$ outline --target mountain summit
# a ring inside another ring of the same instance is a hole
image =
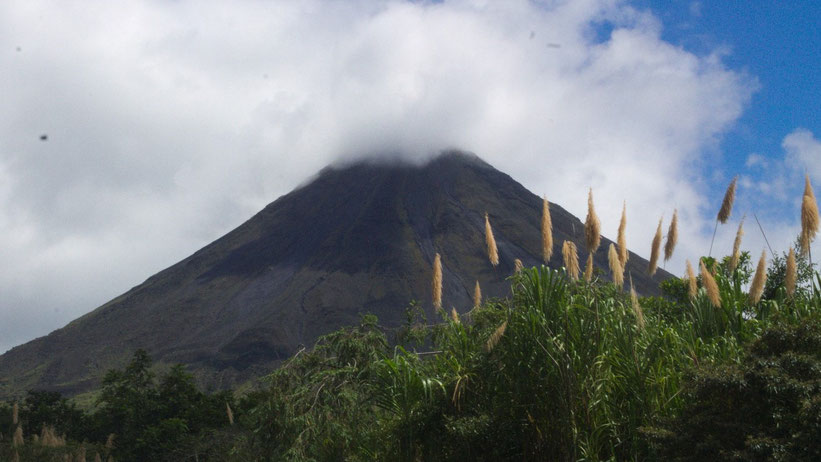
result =
[[[541,199],[472,154],[448,151],[422,166],[369,162],[324,168],[313,181],[276,200],[242,225],[187,258],[153,276],[140,285],[60,329],[0,355],[0,397],[8,397],[32,388],[51,389],[72,395],[96,387],[106,370],[124,365],[136,348],[146,349],[158,363],[186,363],[202,383],[216,388],[229,387],[268,371],[319,336],[343,326],[357,324],[361,313],[375,313],[383,326],[399,326],[410,301],[418,299],[431,318],[431,273],[435,253],[443,255],[443,304],[462,312],[470,309],[476,280],[487,297],[507,296],[516,257],[528,265],[541,264]],[[560,246],[564,240],[573,240],[583,250],[583,223],[556,204],[551,204],[555,249],[549,267],[562,267]],[[660,270],[652,280],[645,276],[646,260],[632,253],[627,266],[639,292],[657,293],[658,281],[670,275]],[[499,251],[500,265],[494,268],[488,262],[484,237],[484,213],[488,211]],[[607,273],[607,238],[594,257],[596,267]]]

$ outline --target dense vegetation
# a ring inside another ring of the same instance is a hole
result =
[[[704,259],[718,284],[721,305],[714,306],[703,287],[690,298],[686,279],[665,282],[665,297],[635,299],[613,284],[599,280],[573,282],[562,272],[544,267],[525,269],[511,277],[512,298],[489,301],[462,316],[442,314],[442,322],[428,325],[415,309],[409,310],[408,323],[390,340],[372,316],[364,316],[360,326],[342,329],[322,338],[311,351],[302,351],[240,398],[227,391],[208,395],[197,389],[191,376],[178,366],[155,376],[147,353],[138,350],[127,368],[108,372],[93,409],[82,410],[59,394],[33,390],[19,403],[18,424],[10,403],[0,405],[0,460],[103,460],[235,460],[350,461],[641,460],[819,460],[821,450],[821,277],[802,261],[797,292],[788,297],[784,287],[785,258],[774,258],[768,270],[770,284],[756,304],[743,289],[753,273],[746,253],[733,271],[729,260]]]

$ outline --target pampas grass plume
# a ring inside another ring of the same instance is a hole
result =
[[[599,219],[596,214],[593,202],[592,189],[590,187],[588,198],[588,211],[585,223],[585,236],[587,248],[590,253],[595,253],[599,246],[601,238],[600,233],[600,229],[601,227]]]
[[[544,196],[543,200],[542,229],[542,241],[544,262],[547,264],[552,256],[553,250],[552,222],[550,213],[548,200]]]
[[[645,320],[643,315],[643,311],[639,303],[637,294],[634,288],[632,277],[630,277],[630,293],[631,305],[635,314],[638,328],[643,330],[645,326]]]
[[[796,258],[794,250],[792,247],[790,247],[787,259],[786,265],[785,284],[785,288],[788,296],[792,297],[796,289],[797,273]]]
[[[801,248],[802,254],[806,255],[809,253],[810,245],[819,229],[819,213],[817,203],[808,175],[805,178],[805,191],[802,199],[801,216],[801,223],[802,227],[801,236]]]
[[[621,266],[624,268],[629,258],[629,252],[627,247],[626,238],[626,200],[623,205],[623,208],[619,226],[618,229],[617,241],[618,245],[618,255]]]
[[[653,276],[656,271],[659,258],[662,238],[662,224],[663,216],[659,221],[656,233],[652,241],[651,250],[651,254],[648,267],[648,275]]]
[[[675,247],[677,243],[678,236],[677,221],[677,209],[674,209],[674,211],[668,230],[667,238],[664,249],[664,262],[669,261],[673,254]]]
[[[608,261],[610,269],[612,274],[613,282],[617,287],[621,288],[623,285],[623,268],[619,260],[618,253],[616,249],[614,244],[611,243],[609,247],[608,254]]]
[[[686,260],[686,271],[688,282],[688,293],[690,298],[692,299],[696,297],[698,290],[697,284],[697,280],[692,266],[689,260]]]
[[[226,412],[229,423],[229,425],[233,426],[234,424],[234,418],[232,410],[229,403],[227,401],[226,403]]]
[[[100,456],[99,452],[96,452],[95,455],[94,462],[102,462],[101,456]]]
[[[766,265],[766,251],[762,251],[762,253],[758,263],[757,268],[750,287],[749,296],[751,304],[757,304],[760,300],[763,293],[767,278]]]
[[[589,283],[592,279],[594,263],[593,258],[593,254],[589,252],[586,264],[584,274],[584,280]]]
[[[441,310],[442,304],[442,273],[441,258],[439,253],[436,253],[434,261],[432,287],[433,291],[432,298],[434,307]]]
[[[743,228],[744,217],[743,216],[741,221],[740,221],[733,245],[733,251],[730,262],[730,273],[734,272],[738,265],[740,257],[740,247],[742,239],[744,233]]]
[[[495,267],[499,264],[498,250],[497,249],[496,243],[489,220],[488,214],[486,211],[485,216],[485,228],[486,240],[488,252],[489,259],[491,264]]]
[[[473,303],[474,301],[474,308],[477,308],[481,306],[482,298],[482,294],[479,282],[477,279],[475,286]]]
[[[487,341],[486,345],[486,349],[488,352],[492,351],[501,339],[504,334],[507,325],[507,321],[504,321],[494,332]]]
[[[524,268],[522,261],[520,259],[516,258],[514,261],[514,272],[517,273],[521,272]]]
[[[562,248],[562,253],[565,267],[572,281],[577,281],[579,277],[579,267],[577,249],[575,243],[571,241],[564,241]]]
[[[23,435],[22,426],[21,425],[17,425],[16,429],[13,435],[12,443],[12,447],[19,447],[24,445],[24,439]]]
[[[721,207],[717,216],[718,221],[723,224],[728,220],[731,214],[732,209],[735,196],[737,181],[737,176],[733,178],[733,179],[726,191]]]
[[[700,263],[700,270],[704,286],[708,297],[713,306],[717,307],[721,307],[721,300],[718,286],[712,274],[707,269],[703,259]]]

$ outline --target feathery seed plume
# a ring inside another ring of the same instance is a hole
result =
[[[697,280],[692,266],[689,260],[686,260],[686,271],[688,282],[688,293],[690,298],[692,299],[696,297],[698,289],[697,284]]]
[[[757,304],[760,300],[763,293],[767,277],[766,270],[766,251],[762,251],[753,280],[751,284],[749,294],[751,304]]]
[[[744,233],[743,228],[744,217],[742,217],[735,238],[733,246],[733,251],[730,262],[730,273],[734,272],[738,265],[740,257],[740,247],[742,239]]]
[[[13,425],[17,425],[19,421],[19,407],[17,402],[16,401],[13,405],[12,416],[12,423]]]
[[[713,306],[717,307],[721,307],[720,295],[718,286],[711,272],[707,270],[703,260],[700,260],[700,270],[702,278],[702,281],[709,299]]]
[[[434,261],[433,270],[433,278],[432,282],[433,294],[433,304],[436,309],[441,309],[442,305],[442,273],[441,258],[439,253],[436,253]]]
[[[562,253],[565,267],[572,281],[577,281],[579,277],[579,267],[577,250],[574,242],[570,241],[564,241],[562,248]]]
[[[717,216],[718,221],[723,224],[727,221],[731,214],[732,209],[735,196],[737,180],[737,176],[733,178],[733,179],[726,191],[721,207]]]
[[[475,285],[474,294],[474,308],[478,308],[481,304],[482,300],[482,295],[480,285],[478,280],[477,280]]]
[[[488,254],[490,262],[495,268],[499,263],[498,251],[497,248],[496,243],[489,220],[488,214],[486,211],[485,216],[485,227],[486,241],[488,250]]]
[[[675,247],[677,243],[678,234],[677,225],[677,209],[674,209],[673,215],[668,231],[667,238],[664,249],[665,253],[664,257],[664,261],[668,261],[672,257]]]
[[[629,258],[629,252],[627,248],[626,239],[626,200],[623,204],[623,208],[619,226],[618,229],[617,244],[618,242],[618,254],[621,265],[624,268]]]
[[[810,245],[819,229],[819,212],[817,203],[808,175],[805,178],[805,188],[802,200],[801,217],[801,223],[802,227],[801,236],[801,250],[803,255],[809,254]]]
[[[796,259],[794,249],[790,246],[789,252],[786,263],[785,286],[788,297],[792,297],[795,291],[796,287],[797,274]]]
[[[229,425],[233,426],[234,424],[234,418],[232,410],[229,403],[227,401],[226,403],[226,412],[229,423]]]
[[[81,446],[78,450],[78,451],[75,458],[76,462],[87,462],[86,459],[86,451],[85,447]]]
[[[460,323],[460,319],[458,313],[453,306],[450,315],[451,315],[451,319],[454,323],[458,324]]]
[[[514,261],[514,272],[517,273],[521,272],[524,268],[522,261],[520,259],[516,258]]]
[[[19,447],[24,445],[24,439],[23,435],[22,426],[18,424],[15,431],[13,435],[12,443],[12,447]]]
[[[549,208],[549,204],[545,196],[543,200],[542,229],[542,241],[544,262],[547,264],[552,256],[553,250],[552,222]]]
[[[643,311],[639,303],[637,294],[634,287],[631,275],[630,280],[630,291],[631,305],[633,309],[639,329],[643,329],[645,325],[645,320],[643,315]]]
[[[600,229],[601,225],[594,208],[592,192],[592,188],[590,188],[588,198],[588,211],[585,223],[585,236],[587,249],[591,253],[595,253],[599,246],[601,238],[600,233]]]
[[[593,254],[589,253],[585,268],[584,275],[584,280],[589,283],[592,279],[593,271],[594,267]]]
[[[116,437],[114,433],[109,434],[109,435],[105,444],[105,448],[110,450],[115,448],[115,444],[114,442]]]
[[[95,455],[94,462],[102,462],[101,456],[98,451],[97,453],[96,451]]]
[[[648,275],[653,276],[657,269],[657,265],[659,257],[662,238],[662,221],[664,217],[660,218],[656,233],[652,241],[651,252],[648,268]]]
[[[486,346],[486,351],[491,352],[498,343],[504,334],[507,325],[507,321],[504,321],[494,332],[487,341]]]
[[[623,285],[623,268],[619,260],[618,253],[613,243],[611,243],[609,247],[608,254],[608,261],[610,269],[612,274],[613,282],[617,287],[621,288]]]

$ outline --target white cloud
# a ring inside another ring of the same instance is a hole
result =
[[[712,164],[722,134],[735,123],[756,87],[755,79],[725,67],[721,52],[699,57],[661,40],[658,20],[617,0],[591,0],[548,3],[459,1],[439,3],[387,1],[217,2],[7,2],[0,5],[0,87],[5,99],[0,111],[0,248],[4,261],[0,276],[0,350],[61,326],[217,238],[328,163],[343,158],[391,153],[421,159],[446,146],[472,150],[534,191],[584,217],[587,188],[592,185],[606,235],[615,236],[622,200],[627,200],[631,248],[646,255],[659,215],[669,218],[677,206],[684,239],[669,269],[681,273],[685,254],[691,258],[706,252],[713,214],[721,198],[705,197],[702,166]]]
[[[797,128],[785,137],[782,143],[782,147],[785,151],[787,156],[787,161],[791,167],[809,175],[811,179],[814,183],[821,183],[821,141],[815,138],[814,134],[808,130],[803,128]]]

